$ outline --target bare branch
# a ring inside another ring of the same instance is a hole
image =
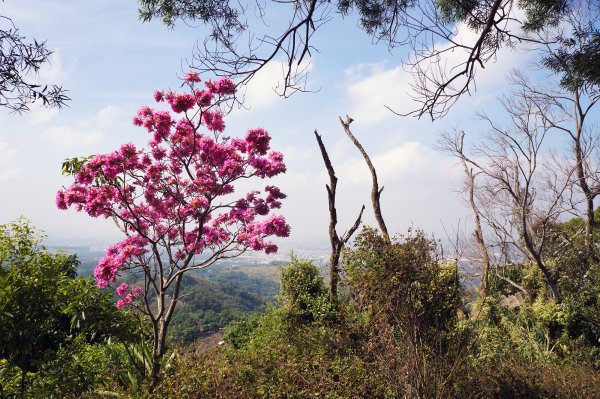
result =
[[[350,125],[354,120],[347,115],[345,122],[340,116],[339,119],[341,124],[346,134],[358,149],[365,160],[370,171],[372,179],[372,184],[371,199],[375,217],[385,241],[389,244],[391,242],[387,228],[381,212],[380,201],[380,197],[383,187],[379,188],[376,170],[371,161],[370,158],[363,147],[350,130]]]

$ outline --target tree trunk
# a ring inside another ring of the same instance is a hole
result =
[[[178,300],[183,273],[179,273],[175,278],[171,301],[167,307],[162,300],[158,302],[161,304],[162,309],[159,309],[160,318],[153,325],[153,346],[151,378],[151,391],[153,391],[158,384],[159,380],[162,363],[162,359],[166,350],[166,338],[169,324]],[[169,288],[166,286],[165,290]],[[162,296],[164,297],[165,291]]]
[[[22,399],[25,397],[26,385],[26,371],[23,367],[21,370],[20,393],[20,398]]]
[[[586,207],[586,245],[589,249],[593,243],[592,235],[595,224],[594,203],[594,196],[587,182],[584,167],[584,158],[578,134],[575,144],[576,166],[576,171],[579,185],[585,197]]]
[[[337,212],[335,202],[337,182],[337,178],[329,157],[321,137],[315,129],[314,133],[321,152],[322,157],[330,179],[330,183],[326,187],[328,195],[328,206],[330,217],[329,229],[328,229],[331,247],[330,264],[330,272],[329,291],[331,304],[337,305],[337,290],[339,278],[339,259],[343,248],[345,244],[359,227],[364,209],[363,205],[357,219],[352,227],[340,238],[337,233],[336,227],[337,223]]]
[[[479,248],[482,259],[482,276],[480,290],[479,289],[480,297],[485,298],[488,296],[488,279],[490,264],[489,255],[484,241],[483,234],[479,212],[476,205],[474,197],[474,191],[475,177],[472,170],[469,170],[463,158],[463,165],[467,174],[469,189],[469,201],[475,220],[475,228],[474,237]]]
[[[163,321],[159,321],[158,329],[159,330],[155,331],[154,337],[152,357],[152,365],[150,379],[151,377],[151,392],[158,385],[162,358],[164,354],[165,346],[166,332],[166,328]]]
[[[338,291],[337,291],[339,276],[339,261],[341,248],[336,244],[332,244],[332,252],[330,256],[330,285],[329,289],[330,297],[330,301],[335,304],[337,301]]]
[[[560,298],[558,288],[554,276],[550,270],[546,266],[543,262],[539,254],[537,254],[534,250],[530,248],[531,244],[527,238],[526,241],[526,245],[532,258],[533,258],[535,262],[537,267],[541,270],[543,274],[547,284],[551,291],[552,299],[555,303],[560,303]]]
[[[475,223],[475,228],[474,237],[480,252],[482,260],[482,276],[481,285],[479,291],[480,297],[486,298],[488,294],[488,284],[490,264],[489,255],[485,244],[481,222],[480,214],[475,199],[475,174],[472,168],[469,168],[464,153],[464,140],[465,134],[462,130],[456,142],[456,152],[462,164],[467,180],[467,185],[469,197],[469,202]]]

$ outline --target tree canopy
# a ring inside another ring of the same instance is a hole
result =
[[[89,278],[76,278],[77,256],[63,252],[51,253],[41,242],[43,237],[24,218],[0,227],[0,360],[8,361],[9,366],[18,367],[22,372],[21,395],[25,389],[25,373],[35,373],[46,363],[52,360],[59,350],[69,344],[77,337],[89,343],[106,341],[111,337],[124,337],[130,326],[128,319],[114,307],[111,295],[98,289]]]
[[[559,31],[560,24],[571,14],[584,8],[597,9],[595,1],[583,0],[398,0],[391,1],[351,0],[271,1],[251,6],[231,1],[195,0],[140,0],[140,18],[146,22],[157,18],[171,28],[178,21],[199,21],[211,27],[210,33],[198,47],[192,64],[201,72],[209,71],[225,76],[236,77],[241,84],[246,83],[268,63],[278,60],[284,61],[284,82],[279,91],[284,97],[305,89],[308,70],[306,61],[317,51],[315,36],[320,28],[334,18],[332,14],[344,18],[356,15],[360,27],[376,42],[385,42],[389,47],[410,46],[413,51],[405,62],[415,77],[413,96],[418,105],[416,109],[397,111],[420,117],[427,114],[432,118],[444,116],[461,95],[471,93],[475,88],[476,71],[497,59],[499,49],[529,43],[558,46],[558,68],[573,70],[576,76],[592,83],[597,82],[599,74],[588,56],[593,53],[598,31],[593,24],[583,30],[593,37],[588,48],[569,51],[571,37],[581,32]],[[267,26],[269,14],[280,16],[275,9],[285,6],[289,15],[288,22],[279,30],[271,28],[264,34],[260,34],[260,20]],[[474,43],[467,43],[459,35],[459,24],[465,24],[476,36]],[[448,65],[445,55],[455,51],[465,55],[455,64]],[[259,22],[249,22],[251,7],[258,18]]]

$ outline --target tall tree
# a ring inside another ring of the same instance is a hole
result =
[[[597,133],[592,124],[596,105],[600,99],[595,93],[585,90],[583,81],[578,87],[564,87],[564,80],[566,73],[561,75],[561,84],[555,84],[535,85],[521,73],[515,72],[511,77],[512,82],[522,95],[530,98],[536,111],[551,128],[566,138],[571,146],[571,152],[566,163],[556,160],[566,177],[572,174],[572,186],[571,207],[576,214],[582,213],[582,219],[586,221],[585,236],[590,250],[593,242],[592,234],[598,222],[595,215],[595,199],[600,193],[600,163],[598,159],[599,146]]]
[[[542,272],[554,301],[559,301],[560,297],[557,284],[558,274],[551,268],[544,255],[549,239],[549,231],[562,214],[570,210],[567,194],[573,170],[565,176],[547,163],[550,150],[547,145],[548,137],[557,121],[555,116],[537,108],[534,99],[525,93],[515,91],[514,96],[502,98],[501,103],[509,120],[505,126],[484,114],[480,116],[489,125],[489,135],[473,148],[472,155],[467,155],[462,143],[463,135],[456,136],[454,142],[446,147],[458,158],[471,167],[481,176],[479,184],[476,188],[480,202],[480,214],[497,239],[497,245],[505,250],[516,251],[527,259]]]
[[[71,206],[94,217],[112,218],[126,238],[108,248],[106,256],[101,259],[94,273],[98,286],[105,287],[116,282],[117,276],[123,271],[140,273],[144,280],[144,287],[132,287],[124,283],[117,288],[119,307],[131,305],[148,316],[153,327],[152,382],[154,387],[158,381],[162,358],[166,350],[167,331],[179,299],[182,277],[191,270],[205,268],[219,260],[238,256],[249,250],[275,252],[277,247],[268,237],[288,237],[290,229],[282,216],[269,215],[273,209],[279,208],[285,195],[277,187],[267,185],[262,193],[254,190],[241,197],[234,196],[235,184],[250,178],[267,179],[286,171],[281,152],[270,151],[270,137],[264,129],[250,129],[244,138],[232,138],[224,135],[225,126],[219,106],[234,95],[235,87],[229,79],[205,82],[206,88],[202,90],[194,85],[201,81],[197,73],[191,72],[184,77],[190,93],[156,91],[156,102],[166,101],[174,113],[182,115],[178,119],[169,112],[142,107],[134,119],[134,124],[145,127],[151,136],[148,149],[139,149],[130,143],[111,153],[97,155],[82,163],[76,160],[65,165],[66,172],[74,174],[75,182],[68,188],[58,192],[57,206],[63,210]]]
[[[480,172],[476,172],[469,163],[465,154],[464,141],[465,134],[462,130],[460,133],[452,135],[447,132],[443,133],[440,139],[439,146],[441,150],[449,153],[459,160],[465,174],[465,194],[474,219],[475,229],[473,233],[473,237],[478,248],[481,264],[481,284],[479,288],[479,293],[482,298],[488,297],[488,282],[491,262],[484,236],[480,207],[477,202],[476,178]]]
[[[86,342],[99,342],[110,337],[125,337],[128,333],[128,322],[122,313],[115,309],[111,296],[101,291],[88,279],[76,277],[77,260],[75,256],[62,252],[51,252],[42,243],[42,236],[24,218],[0,227],[0,358],[19,368],[21,372],[20,394],[23,398],[27,390],[27,373],[34,373],[47,362],[53,359],[59,349],[66,346],[78,336],[84,338]],[[0,381],[0,396],[2,396],[2,381]]]

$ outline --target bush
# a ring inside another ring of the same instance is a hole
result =
[[[347,270],[347,284],[359,310],[368,315],[371,328],[369,339],[365,344],[370,349],[374,358],[382,360],[381,369],[386,377],[388,385],[397,396],[408,395],[422,398],[437,397],[441,394],[448,393],[450,377],[461,360],[461,349],[465,344],[463,335],[457,328],[457,313],[460,302],[460,291],[458,283],[458,272],[456,264],[444,264],[437,259],[435,243],[419,231],[411,232],[389,244],[374,230],[366,228],[357,237],[354,250],[345,252],[344,260]]]
[[[322,322],[335,319],[335,307],[330,303],[327,288],[317,266],[313,263],[309,261],[292,258],[291,263],[283,269],[281,279],[281,291],[278,299],[283,302],[283,307],[287,316],[292,324],[305,323],[316,321]]]
[[[354,249],[346,251],[343,258],[346,271],[342,296],[336,312],[328,301],[327,288],[315,265],[295,258],[283,272],[279,301],[268,308],[265,314],[254,316],[232,326],[224,333],[228,344],[206,354],[182,353],[172,372],[154,394],[156,398],[170,397],[231,399],[240,397],[253,399],[314,398],[390,398],[551,399],[600,397],[600,377],[592,355],[582,356],[581,351],[596,353],[583,337],[577,338],[572,332],[577,318],[570,303],[550,303],[544,300],[544,286],[540,285],[534,299],[511,311],[492,296],[474,304],[470,319],[459,320],[457,314],[462,301],[456,264],[441,262],[437,257],[435,244],[418,230],[387,244],[374,230],[366,229],[357,237]],[[534,290],[538,276],[522,267],[521,278]]]

